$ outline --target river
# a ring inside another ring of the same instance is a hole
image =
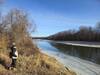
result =
[[[40,48],[41,52],[42,52],[50,56],[54,57],[65,66],[74,71],[78,74],[76,75],[100,75],[100,48],[83,47],[77,46],[66,45],[62,43],[58,43],[54,41],[42,40],[35,40],[38,42],[36,42],[38,47]]]

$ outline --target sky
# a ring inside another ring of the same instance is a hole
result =
[[[36,30],[35,33],[32,33],[32,36],[46,36],[51,35],[58,32],[72,29],[76,29],[77,30],[81,25],[86,26],[95,26],[98,21],[99,23],[100,19],[100,0],[5,0],[3,6],[2,4],[2,8],[3,12],[6,12],[13,8],[17,8],[21,9],[25,11],[27,11],[27,12],[29,15],[32,21],[35,22],[36,26]]]

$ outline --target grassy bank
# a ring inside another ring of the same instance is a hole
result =
[[[68,69],[67,69],[55,59],[46,55],[42,53],[39,52],[32,55],[28,56],[23,55],[19,55],[19,57],[17,61],[16,70],[7,70],[6,67],[11,64],[11,60],[6,53],[0,53],[0,75],[76,75],[76,74]]]

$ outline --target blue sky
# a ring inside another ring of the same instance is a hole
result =
[[[89,26],[93,26],[98,22],[100,21],[100,0],[5,0],[5,4],[4,2],[2,10],[4,11],[7,11],[13,8],[17,8],[22,9],[28,12],[28,13],[32,20],[33,19],[37,26],[36,32],[33,34],[31,35],[36,36],[47,36],[55,33],[58,32],[71,29],[78,29],[80,25]]]

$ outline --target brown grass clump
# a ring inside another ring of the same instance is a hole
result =
[[[6,68],[10,66],[11,62],[11,60],[7,54],[0,53],[0,64],[1,64]]]
[[[35,44],[34,44],[32,39],[30,38],[24,38],[26,39],[22,39],[21,42],[17,42],[17,45],[19,54],[27,56],[32,55],[37,52],[39,52],[39,50]]]

